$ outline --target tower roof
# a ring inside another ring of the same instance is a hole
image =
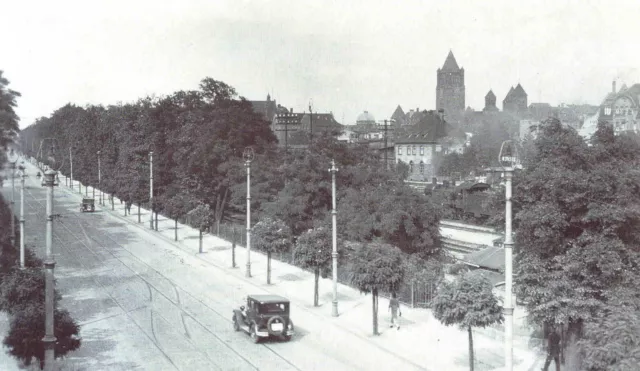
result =
[[[525,96],[527,95],[525,91],[519,82],[518,84],[514,90],[514,93],[520,96]]]
[[[399,104],[396,109],[392,115],[391,118],[397,121],[397,120],[404,119],[405,115],[405,114],[403,110]]]
[[[449,71],[456,72],[460,69],[451,50],[450,51],[448,55],[442,68],[442,71]]]
[[[496,97],[494,93],[493,93],[491,89],[486,95],[485,98],[493,98],[495,99]]]

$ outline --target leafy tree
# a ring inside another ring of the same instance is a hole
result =
[[[438,257],[432,257],[429,259],[423,259],[416,254],[412,254],[405,261],[405,280],[406,282],[415,286],[429,286],[435,289],[437,287],[444,281],[444,273],[443,264]]]
[[[470,370],[474,371],[473,327],[486,327],[503,321],[502,310],[493,294],[491,282],[477,270],[459,276],[453,283],[444,283],[440,288],[433,302],[433,311],[435,318],[447,326],[458,325],[462,329],[468,331],[469,341],[469,358]]]
[[[438,253],[440,249],[439,221],[441,208],[430,199],[414,191],[405,185],[384,183],[378,185],[364,186],[360,189],[354,188],[348,189],[340,202],[341,227],[339,231],[345,239],[359,241],[370,241],[379,238],[386,242],[399,247],[403,252],[410,253],[418,252],[427,256]]]
[[[0,310],[7,312],[9,314],[14,315],[28,307],[39,304],[44,303],[45,299],[45,274],[41,267],[30,267],[23,270],[15,269],[0,282]],[[62,298],[56,289],[55,294],[55,302]]]
[[[314,306],[318,306],[319,296],[319,276],[326,277],[331,269],[332,257],[332,233],[331,229],[324,227],[318,227],[307,231],[301,234],[297,239],[294,253],[295,261],[303,268],[312,269],[315,277],[314,290]]]
[[[19,129],[19,118],[15,112],[15,107],[17,107],[16,99],[22,95],[18,92],[8,88],[9,82],[3,75],[3,71],[0,69],[0,147],[7,148],[7,145],[13,141]]]
[[[271,257],[272,253],[277,253],[287,251],[291,245],[291,234],[290,230],[283,221],[266,217],[256,224],[251,229],[252,237],[254,237],[253,244],[256,249],[267,253],[267,284],[271,284]]]
[[[44,369],[44,357],[45,351],[42,339],[45,334],[45,311],[43,305],[33,305],[23,309],[14,316],[11,321],[9,332],[2,343],[9,348],[9,354],[19,359],[27,366],[31,365],[33,356],[40,362],[40,369]],[[56,338],[54,349],[54,357],[59,358],[64,357],[68,352],[79,349],[81,342],[78,337],[79,327],[71,317],[68,311],[64,310],[55,309],[54,314],[54,335]]]
[[[372,294],[373,326],[373,335],[379,335],[378,328],[378,296],[380,291],[396,292],[403,281],[405,275],[402,252],[397,248],[391,245],[376,241],[371,242],[362,243],[355,247],[350,267],[348,269],[351,274],[350,282],[362,292]]]
[[[194,227],[198,229],[199,233],[199,252],[202,253],[203,234],[211,225],[213,214],[209,205],[207,204],[200,203],[193,209],[187,213],[187,219],[189,223]]]
[[[588,147],[573,130],[565,128],[555,119],[550,119],[540,125],[530,165],[515,179],[516,231],[516,287],[518,294],[527,304],[527,309],[532,322],[540,326],[567,327],[569,341],[563,344],[564,348],[579,339],[583,325],[598,321],[609,309],[627,282],[637,279],[638,255],[640,243],[640,232],[633,226],[640,224],[640,173],[636,170],[640,161],[640,146],[635,138],[625,135],[615,135],[610,125],[601,122]]]
[[[638,307],[618,306],[613,308],[595,321],[586,325],[583,339],[578,342],[581,351],[582,369],[592,371],[635,370],[640,363],[640,316]]]
[[[194,201],[192,196],[174,189],[169,189],[161,198],[160,202],[163,206],[163,212],[165,212],[169,218],[174,220],[175,231],[174,236],[175,241],[178,241],[178,220],[186,215],[189,211],[194,209],[193,205]]]

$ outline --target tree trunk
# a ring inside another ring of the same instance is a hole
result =
[[[414,308],[415,306],[415,297],[414,288],[414,284],[412,281],[411,286],[411,307]]]
[[[469,348],[469,361],[470,371],[474,371],[474,355],[473,344],[472,327],[468,325]]]
[[[267,284],[271,284],[271,251],[267,252]]]
[[[141,215],[140,208],[140,204],[138,204],[138,223],[141,223]]]
[[[373,335],[379,335],[378,328],[378,290],[373,288],[372,292],[372,296],[373,318]]]
[[[178,220],[176,217],[174,220],[175,229],[174,227],[174,237],[175,241],[178,241]]]
[[[201,253],[204,251],[202,250],[203,234],[202,229],[199,229],[199,253]]]
[[[158,231],[158,213],[156,210],[155,215],[155,231]]]
[[[111,198],[110,196],[112,211],[116,210],[115,209],[113,195],[111,195]]]
[[[320,271],[319,267],[316,267],[314,271],[315,280],[314,285],[314,306],[318,307],[319,303],[319,279]]]

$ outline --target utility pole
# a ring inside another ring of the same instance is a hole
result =
[[[11,149],[8,158],[9,163],[10,161],[11,167],[12,190],[11,207],[11,237],[10,235],[11,246],[15,248],[15,175],[16,163],[18,159],[17,155],[14,151],[14,149]]]
[[[313,117],[311,101],[310,101],[309,105],[310,119],[310,143],[312,142],[313,138]]]
[[[335,160],[332,160],[330,171],[332,175],[332,248],[332,260],[333,290],[332,313],[333,318],[338,316],[338,307],[337,284],[337,260],[338,256],[337,249],[337,222],[336,199],[336,173],[338,170],[335,165]]]
[[[388,160],[387,149],[387,124],[388,120],[384,120],[384,155],[385,169],[388,170],[388,163],[387,158]]]
[[[73,189],[73,164],[72,153],[72,149],[70,146],[69,150],[70,166],[70,187],[72,191]]]
[[[150,227],[153,231],[154,228],[153,223],[153,152],[151,151],[149,152],[150,174],[150,197],[149,201],[150,205],[150,217],[149,221],[150,223]]]
[[[44,262],[45,272],[45,310],[46,314],[45,319],[45,335],[42,340],[44,344],[45,352],[45,371],[54,371],[54,348],[56,340],[54,333],[54,272],[55,262],[52,250],[53,230],[53,188],[55,184],[56,171],[50,169],[45,172],[44,176],[47,189],[46,202],[46,211],[47,215],[46,226],[46,257]]]
[[[100,195],[99,204],[102,205],[103,205],[103,194],[101,184],[101,161],[100,154],[101,156],[101,151],[97,151],[98,161],[98,183]]]
[[[504,350],[505,358],[505,371],[513,371],[513,317],[514,307],[513,298],[512,253],[514,243],[512,237],[512,176],[518,161],[517,150],[512,141],[508,140],[502,144],[499,156],[499,160],[502,165],[506,180],[505,195],[505,236],[504,240],[505,262],[505,296],[503,310],[505,321],[505,346]]]
[[[247,254],[246,271],[246,277],[251,278],[251,262],[250,258],[251,246],[251,220],[250,215],[251,206],[250,202],[251,198],[250,193],[250,176],[251,162],[254,157],[254,150],[250,147],[246,147],[243,153],[243,158],[245,161],[245,166],[247,170],[247,185],[246,206],[247,210],[246,221],[246,250]]]
[[[24,166],[21,166],[21,184],[20,205],[21,209],[20,214],[20,270],[25,268],[25,229],[24,206],[24,201],[25,179],[26,175]]]

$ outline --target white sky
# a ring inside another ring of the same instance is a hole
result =
[[[499,106],[509,88],[521,82],[531,102],[599,104],[616,78],[619,85],[640,82],[640,49],[636,41],[640,27],[640,0],[600,1],[519,1],[333,0],[315,1],[291,0],[80,0],[35,1],[0,0],[0,68],[11,82],[10,88],[22,92],[18,109],[22,128],[69,102],[80,105],[128,102],[150,94],[163,95],[179,90],[196,89],[200,80],[207,76],[228,83],[249,100],[264,100],[268,92],[281,104],[301,112],[313,98],[314,111],[332,111],[338,121],[349,124],[365,109],[379,119],[388,118],[399,103],[405,109],[435,109],[436,72],[452,49],[459,65],[465,68],[466,103],[479,110],[490,87],[498,97]]]

